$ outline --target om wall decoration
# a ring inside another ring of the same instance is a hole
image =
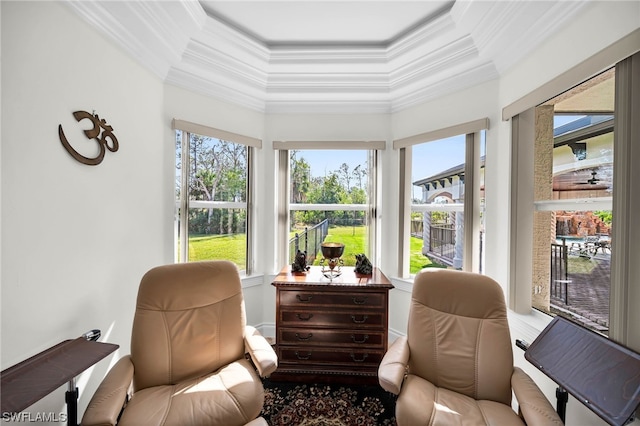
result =
[[[107,149],[111,152],[115,152],[119,149],[119,144],[117,139],[113,132],[112,126],[108,125],[104,119],[100,119],[98,115],[83,111],[77,111],[72,113],[78,122],[85,119],[90,120],[93,124],[93,129],[83,131],[89,140],[95,139],[99,147],[99,152],[97,156],[93,158],[86,157],[77,152],[68,141],[60,124],[58,130],[60,141],[65,148],[73,158],[82,163],[88,165],[97,165],[102,162]]]

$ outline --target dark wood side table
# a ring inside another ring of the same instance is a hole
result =
[[[67,410],[67,425],[77,425],[77,389],[75,385],[75,377],[119,348],[119,345],[87,340],[84,336],[76,339],[64,341],[1,372],[1,410],[3,417],[8,413],[19,413],[56,389],[65,383],[69,382],[69,389],[66,394]]]
[[[276,287],[276,348],[279,366],[271,378],[277,380],[347,383],[377,383],[377,370],[388,345],[388,293],[393,286],[385,275],[376,267],[371,275],[356,274],[353,267],[343,267],[341,275],[331,280],[323,276],[320,266],[312,266],[308,272],[301,273],[291,272],[291,267],[287,265],[271,283]]]

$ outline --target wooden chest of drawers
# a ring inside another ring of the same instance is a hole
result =
[[[356,275],[352,267],[343,267],[341,276],[330,280],[322,275],[320,267],[312,267],[307,273],[293,273],[288,265],[282,270],[273,283],[277,290],[276,299],[276,345],[279,367],[271,379],[280,380],[340,382],[377,382],[377,368],[387,348],[388,338],[388,292],[393,287],[385,275],[375,268],[372,275]]]

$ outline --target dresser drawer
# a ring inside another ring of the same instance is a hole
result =
[[[321,306],[344,307],[352,309],[367,309],[376,308],[385,309],[387,305],[386,294],[379,292],[338,292],[303,290],[281,290],[279,293],[279,302],[280,306]]]
[[[283,327],[322,327],[356,329],[363,329],[370,328],[381,329],[386,326],[386,317],[384,312],[359,311],[354,313],[341,311],[327,311],[305,310],[281,309],[278,326]]]
[[[361,350],[339,349],[325,349],[301,346],[297,347],[282,347],[278,346],[278,360],[279,364],[286,368],[286,364],[305,365],[328,365],[339,366],[354,369],[365,367],[378,367],[383,357],[384,352],[379,350]]]
[[[333,345],[341,347],[360,348],[375,348],[384,349],[384,344],[386,336],[383,331],[341,330],[311,329],[297,328],[278,328],[277,341],[278,345],[296,345],[329,347]]]
[[[382,272],[375,268],[372,274],[367,276],[356,274],[354,268],[345,266],[339,279],[329,282],[323,275],[319,266],[313,266],[305,273],[291,273],[291,266],[285,266],[272,283],[276,288],[276,350],[278,357],[278,369],[270,376],[274,380],[283,380],[307,382],[356,383],[377,384],[378,367],[387,349],[388,295],[393,286]]]

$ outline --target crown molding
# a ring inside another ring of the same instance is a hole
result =
[[[292,49],[280,49],[272,50],[269,60],[270,65],[312,64],[360,64],[364,63],[371,64],[386,64],[388,60],[388,55],[386,49],[369,47],[358,49],[352,47],[316,48],[309,48],[303,49],[297,47]]]
[[[339,99],[315,100],[303,99],[295,101],[279,100],[267,100],[265,111],[268,114],[387,114],[391,113],[390,101],[386,100],[378,100],[374,99],[368,100],[337,100]]]
[[[312,112],[319,113],[384,113],[395,112],[498,77],[574,16],[589,1],[546,2],[458,1],[432,19],[408,31],[387,45],[323,45],[269,46],[214,17],[207,15],[198,1],[188,0],[165,2],[130,1],[96,2],[66,0],[66,4],[88,23],[99,30],[154,74],[167,83],[257,111],[272,113]]]
[[[452,17],[460,27],[465,28],[474,41],[481,57],[493,61],[499,73],[504,73],[544,40],[557,31],[580,11],[587,4],[589,0],[577,0],[573,1],[547,2],[526,1],[520,2],[492,2],[486,1],[476,2],[456,2],[451,12]]]
[[[387,60],[391,61],[399,58],[406,54],[410,54],[416,51],[430,50],[438,47],[439,43],[449,35],[456,32],[457,26],[449,12],[442,15],[422,26],[414,29],[393,43],[386,49],[387,53]]]
[[[204,78],[209,78],[213,81],[220,79],[224,79],[237,82],[239,84],[264,91],[266,91],[268,75],[264,68],[254,63],[248,63],[218,50],[207,44],[197,43],[190,43],[189,48],[185,51],[182,61],[179,65],[172,67],[176,70],[186,70],[190,69],[198,73]]]
[[[519,62],[541,42],[560,30],[584,8],[588,2],[584,0],[577,0],[569,2],[553,2],[551,7],[542,11],[538,17],[527,26],[517,25],[511,24],[509,28],[511,32],[502,39],[494,37],[491,44],[487,46],[487,56],[492,57],[498,71],[502,74],[506,72],[513,66]],[[511,38],[511,44],[507,42]],[[524,19],[524,15],[520,16]]]
[[[464,36],[434,51],[428,53],[391,71],[390,76],[390,85],[391,89],[396,89],[425,79],[429,80],[434,78],[442,73],[450,73],[451,69],[460,67],[466,64],[473,65],[473,60],[478,57],[478,52],[470,36]]]
[[[499,76],[494,66],[490,61],[483,63],[477,63],[473,68],[460,67],[456,70],[452,70],[447,75],[422,84],[395,96],[392,102],[391,112],[394,113],[426,102],[435,100],[445,95],[457,92],[498,78]]]
[[[199,94],[208,96],[219,100],[225,102],[260,112],[266,112],[264,96],[262,91],[250,91],[244,86],[240,91],[236,82],[222,79],[212,80],[208,75],[202,76],[199,73],[200,69],[193,72],[183,69],[173,68],[168,74],[165,82],[184,89],[192,91]]]
[[[152,2],[105,2],[68,1],[64,3],[91,25],[112,40],[158,77],[164,79],[171,67],[179,62],[189,40],[202,29],[207,17],[199,3],[193,1],[163,2],[161,8]]]
[[[271,51],[268,47],[249,36],[231,27],[223,21],[217,19],[212,17],[208,17],[201,31],[194,36],[194,40],[225,53],[231,56],[235,56],[242,60],[253,61],[263,66],[267,64],[271,55]]]

